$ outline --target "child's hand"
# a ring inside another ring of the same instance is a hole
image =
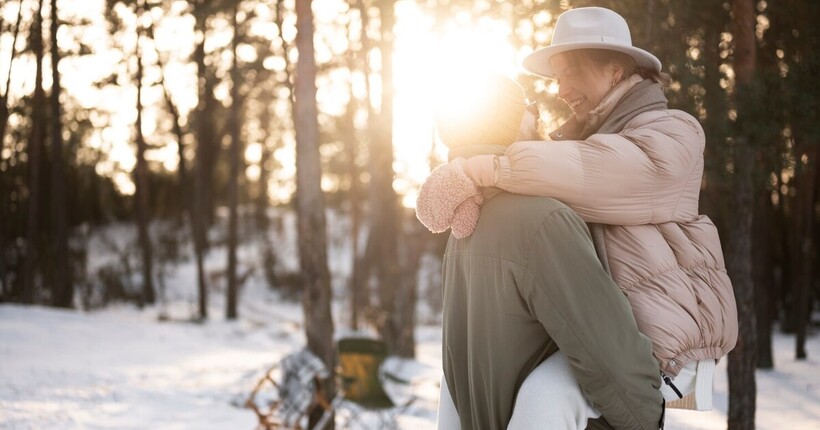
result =
[[[457,159],[452,162],[440,166],[433,170],[428,178],[420,189],[416,204],[416,216],[431,232],[438,233],[443,232],[452,227],[455,237],[464,237],[472,233],[478,218],[479,206],[484,201],[477,186],[465,173],[463,168],[465,159]]]

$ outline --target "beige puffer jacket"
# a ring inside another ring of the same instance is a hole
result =
[[[709,218],[698,214],[698,201],[703,171],[704,134],[699,122],[683,111],[665,109],[641,113],[628,122],[619,134],[595,134],[583,141],[518,142],[509,147],[504,156],[495,157],[490,168],[495,186],[510,192],[529,195],[544,195],[558,199],[579,213],[586,222],[603,224],[603,241],[610,272],[631,303],[640,330],[654,341],[653,350],[664,372],[674,377],[689,361],[722,358],[735,346],[737,335],[737,313],[731,282],[727,275],[717,230]]]

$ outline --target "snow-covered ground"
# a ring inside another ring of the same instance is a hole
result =
[[[139,310],[132,306],[119,305],[92,312],[72,311],[14,305],[0,305],[0,429],[254,429],[256,424],[255,413],[242,407],[255,383],[274,362],[304,346],[301,305],[276,299],[276,294],[258,290],[254,300],[241,305],[239,321],[227,322],[216,305],[210,308],[212,319],[203,324],[182,320],[159,321],[157,307]],[[395,360],[391,362],[403,376],[414,378],[418,398],[402,421],[403,428],[414,429],[431,428],[434,424],[440,371],[439,329],[435,327],[418,327],[419,359],[414,362]],[[190,306],[183,305],[169,308],[169,314],[184,315]]]
[[[242,289],[239,321],[228,322],[224,318],[222,291],[211,290],[208,322],[194,323],[189,319],[195,314],[194,271],[190,260],[174,267],[166,279],[165,305],[140,310],[130,305],[112,305],[98,311],[71,311],[0,304],[0,429],[254,429],[257,421],[253,411],[241,407],[256,382],[274,362],[305,345],[300,303],[283,300],[266,286],[260,274],[253,275]],[[820,429],[820,336],[811,337],[807,345],[809,360],[797,362],[793,359],[794,336],[774,335],[775,371],[757,371],[757,425],[761,430]],[[441,331],[429,314],[420,319],[428,323],[416,327],[417,363],[398,363],[400,372],[414,378],[417,400],[401,418],[402,429],[434,429],[440,370]],[[709,412],[669,411],[667,430],[726,429],[727,393],[726,360],[721,361],[716,372],[715,410]],[[342,222],[331,222],[330,255],[338,301],[334,309],[337,332],[344,332],[347,321],[339,277],[343,277],[349,251],[341,238]],[[280,264],[292,266],[295,253],[290,239],[279,237]],[[257,266],[255,245],[251,241],[240,249],[239,255],[245,267]],[[224,265],[225,253],[218,249],[208,256],[209,273],[218,273]],[[104,247],[92,240],[92,264],[101,264],[106,257]],[[114,232],[115,240],[124,243],[132,233]],[[293,220],[285,219],[284,236]],[[157,316],[162,312],[170,319],[161,322]]]
[[[299,304],[277,302],[271,299],[243,306],[240,321],[229,322],[216,318],[203,324],[157,321],[155,309],[138,310],[123,306],[90,313],[11,305],[0,306],[0,429],[253,429],[257,420],[251,411],[240,407],[255,382],[268,366],[304,343]],[[776,370],[757,372],[758,406],[757,421],[759,429],[820,429],[820,338],[811,338],[808,344],[809,361],[796,362],[793,358],[793,336],[777,335],[774,339]],[[413,371],[420,382],[416,393],[420,398],[402,418],[403,429],[430,429],[434,428],[437,375],[440,370],[439,327],[424,326],[417,329],[419,365]],[[670,411],[667,429],[726,429],[727,385],[724,360],[718,367],[716,385],[716,410],[709,412]]]

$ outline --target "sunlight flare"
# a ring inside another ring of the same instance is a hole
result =
[[[483,19],[473,22],[456,17],[436,27],[434,19],[414,4],[407,3],[397,8],[398,17],[396,47],[394,56],[395,72],[395,122],[394,140],[397,175],[407,179],[396,184],[396,191],[404,196],[402,202],[405,207],[414,207],[416,190],[430,172],[432,162],[439,162],[446,159],[446,150],[434,136],[433,113],[442,101],[440,95],[445,89],[463,104],[465,99],[481,103],[483,87],[488,75],[495,74],[514,77],[518,70],[516,51],[508,41],[511,31],[507,23],[499,20]]]

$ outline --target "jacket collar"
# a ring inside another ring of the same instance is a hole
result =
[[[617,133],[622,130],[626,123],[639,114],[651,110],[667,109],[667,100],[660,85],[651,80],[647,80],[635,74],[617,84],[590,113],[587,122],[582,125],[574,115],[549,135],[552,140],[583,140],[596,133]]]
[[[600,126],[606,118],[610,115],[624,95],[638,83],[644,79],[637,74],[633,74],[627,79],[622,80],[609,91],[602,100],[589,114],[585,125],[581,134],[585,138],[597,131]]]

